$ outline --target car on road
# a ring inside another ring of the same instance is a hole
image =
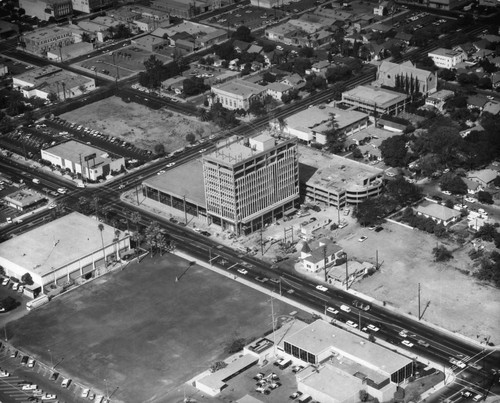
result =
[[[199,153],[202,153],[207,151],[207,149],[205,148],[203,148],[199,150]]]
[[[49,400],[53,400],[57,399],[57,395],[53,394],[46,393],[46,394],[41,397],[41,399],[45,401]]]
[[[125,189],[125,185],[124,184],[120,184],[118,187],[119,190],[123,189],[124,187]]]
[[[359,242],[364,242],[367,238],[367,236],[363,236],[358,239]]]
[[[457,359],[452,357],[453,358],[450,358],[449,362],[454,365],[462,369],[466,368],[466,364],[461,361]]]
[[[342,309],[343,311],[348,313],[351,312],[351,308],[349,306],[342,304],[340,307],[341,311]]]
[[[417,343],[422,346],[427,348],[431,345],[430,344],[423,340],[418,340]]]
[[[60,194],[56,191],[51,191],[50,194],[55,197],[58,197]]]
[[[332,314],[336,315],[340,312],[332,307],[328,307],[327,309],[327,313],[328,312]]]
[[[167,171],[161,170],[157,172],[157,175],[161,175],[165,173]]]
[[[165,166],[168,167],[166,168],[171,167],[175,165],[175,162],[170,162],[172,163],[169,163]]]
[[[460,393],[462,397],[469,398],[473,396],[473,393],[470,391],[466,389],[464,391],[463,389]]]
[[[328,288],[322,285],[317,285],[316,288],[318,290],[324,292],[328,291]]]
[[[278,278],[270,278],[269,281],[276,284],[278,284],[282,281]]]
[[[49,209],[53,209],[57,207],[57,204],[55,203],[51,203],[48,207]]]
[[[255,277],[255,280],[259,282],[264,283],[268,281],[269,279],[265,277],[257,276],[259,277]]]
[[[411,348],[412,346],[413,348],[414,344],[407,340],[403,340],[402,343],[404,345]]]
[[[242,268],[237,270],[239,273],[244,275],[248,274],[248,271]]]
[[[359,325],[354,322],[350,320],[349,319],[346,323],[347,325],[351,327],[355,328],[359,327],[357,326]]]
[[[399,332],[399,336],[406,338],[408,336],[408,332],[406,330],[402,330]]]
[[[59,188],[58,187],[57,192],[60,194],[65,194],[67,191],[67,189],[63,187]]]
[[[372,324],[370,324],[366,327],[369,329],[375,332],[377,332],[381,329],[380,328]]]

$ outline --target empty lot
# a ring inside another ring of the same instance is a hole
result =
[[[179,282],[174,281],[187,269],[188,262],[171,255],[156,259],[149,259],[89,283],[15,322],[9,324],[10,341],[46,362],[63,360],[58,368],[78,382],[105,391],[104,378],[110,391],[117,389],[114,398],[124,402],[164,402],[164,397],[175,391],[180,384],[206,369],[215,361],[225,357],[224,347],[235,338],[249,338],[258,336],[271,328],[271,309],[268,297],[231,280],[222,277],[208,270],[193,265]],[[274,301],[275,314],[286,314],[294,310],[291,306]]]

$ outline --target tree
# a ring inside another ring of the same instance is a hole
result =
[[[165,153],[165,148],[163,144],[159,143],[154,146],[154,152],[158,155],[164,155]]]
[[[353,215],[361,226],[371,226],[377,224],[381,216],[383,216],[384,212],[377,200],[378,199],[366,199],[361,203],[357,205],[354,211]]]
[[[30,274],[29,273],[25,273],[21,278],[22,283],[29,285],[33,285],[34,283],[32,278]]]
[[[364,158],[363,157],[363,155],[361,151],[358,147],[356,147],[352,150],[352,154],[353,158],[358,159]]]
[[[247,27],[243,25],[239,27],[238,27],[236,31],[231,35],[234,39],[246,42],[252,42],[254,39],[252,35],[251,30]]]
[[[103,236],[103,232],[105,228],[103,224],[99,222],[98,227],[100,234],[102,245],[103,254],[104,258],[104,263],[106,267],[106,255],[104,243]]]
[[[276,81],[276,75],[273,74],[267,71],[263,74],[263,80],[269,83],[272,83]]]
[[[345,141],[346,135],[342,131],[338,129],[338,124],[336,120],[335,116],[332,112],[330,115],[330,120],[327,125],[328,129],[322,134],[326,135],[326,146],[328,150],[332,153],[337,153],[342,152]]]
[[[255,116],[258,117],[265,115],[267,111],[263,102],[259,100],[254,100],[250,105],[248,109],[248,113],[250,113]]]
[[[452,253],[446,248],[442,245],[434,247],[432,252],[436,261],[438,262],[442,262],[447,261],[453,258]]]
[[[228,364],[223,361],[218,361],[213,364],[212,364],[210,368],[210,372],[214,373],[215,372],[226,367],[227,365]]]
[[[404,135],[396,135],[383,140],[380,146],[381,155],[383,159],[385,164],[394,167],[402,167],[406,165],[407,149],[406,144],[407,142]]]
[[[93,40],[92,39],[89,33],[85,32],[83,32],[81,36],[82,42],[86,42],[89,43]]]
[[[234,340],[226,346],[225,350],[225,353],[230,354],[228,355],[234,354],[242,350],[244,347],[246,343],[244,338],[239,338]]]
[[[387,190],[388,194],[392,199],[396,201],[398,205],[403,206],[413,203],[420,199],[422,196],[420,189],[417,185],[406,181],[402,176],[399,176],[393,180],[388,182],[387,186]]]
[[[442,190],[447,190],[454,194],[464,195],[467,194],[468,189],[467,185],[462,178],[456,175],[452,174],[445,174],[441,179],[440,186]]]
[[[55,102],[59,100],[58,96],[54,92],[50,92],[47,97],[47,99],[51,102]]]
[[[192,133],[188,133],[186,136],[186,141],[191,144],[195,142],[196,140],[196,138],[194,134]]]
[[[478,200],[480,203],[491,204],[494,202],[492,196],[489,192],[483,191],[479,191],[477,195],[478,196]]]
[[[367,390],[360,390],[359,393],[359,398],[361,402],[365,402],[367,401],[369,396],[367,392],[365,391]]]
[[[191,96],[199,94],[205,91],[210,88],[209,86],[205,85],[204,80],[202,77],[191,77],[193,78],[188,78],[183,81],[183,92],[184,92],[186,96]]]

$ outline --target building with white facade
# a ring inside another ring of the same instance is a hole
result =
[[[353,107],[357,110],[372,114],[375,112],[378,114],[388,114],[395,115],[404,110],[406,106],[410,101],[410,97],[406,94],[401,93],[373,86],[365,85],[361,85],[342,93],[342,103]]]
[[[100,270],[104,270],[106,262],[120,259],[120,254],[130,249],[130,240],[129,235],[121,232],[117,233],[115,228],[95,220],[77,212],[74,212],[10,239],[0,244],[0,265],[4,268],[6,275],[20,279],[24,274],[29,273],[35,284],[32,288],[38,287],[42,289],[47,286],[53,284],[60,286],[94,276]],[[103,226],[101,232],[99,225]]]
[[[437,203],[433,202],[425,201],[419,205],[414,208],[415,213],[417,214],[433,220],[437,223],[446,226],[459,220],[461,216],[461,212]]]
[[[116,2],[113,0],[72,0],[73,10],[78,11],[85,13],[91,13],[111,6]]]
[[[47,199],[43,196],[32,190],[28,189],[20,189],[6,196],[5,195],[4,199],[7,205],[16,209],[20,211],[24,211],[35,208],[46,203]]]
[[[203,168],[206,205],[208,221],[221,227],[239,234],[254,232],[277,219],[283,217],[287,212],[296,208],[299,197],[299,168],[297,146],[296,139],[278,140],[265,133],[244,142],[235,142],[225,147],[203,156]]]
[[[454,68],[458,63],[464,62],[468,58],[465,52],[451,50],[451,49],[439,48],[427,54],[433,60],[436,67],[450,69]]]
[[[311,272],[316,273],[335,263],[336,261],[344,256],[344,251],[339,245],[334,243],[329,238],[323,238],[318,241],[317,245],[311,245],[306,244],[302,247],[300,259],[302,260],[304,269]]]
[[[224,108],[232,110],[241,109],[248,110],[252,103],[258,100],[262,100],[267,94],[267,87],[247,81],[241,80],[232,80],[218,85],[212,86],[212,91],[215,95],[214,102],[220,102]]]
[[[378,196],[383,191],[383,170],[333,154],[326,157],[319,151],[303,147],[300,151],[306,163],[301,163],[301,181],[304,185],[306,201],[325,203],[330,206],[339,207],[358,204],[370,197]]]
[[[284,120],[285,124],[282,128],[283,133],[295,137],[308,144],[312,143],[327,144],[327,137],[326,133],[334,128],[346,135],[350,135],[367,127],[369,119],[366,113],[350,110],[341,109],[329,106],[322,105],[320,106],[312,106],[289,117]],[[272,125],[278,128],[279,124],[275,122]]]
[[[28,15],[36,17],[43,21],[48,21],[51,17],[57,20],[71,16],[73,12],[72,0],[19,0],[19,7],[25,10],[26,15]]]
[[[20,36],[19,41],[24,50],[24,51],[44,56],[49,51],[58,51],[60,46],[68,46],[78,41],[72,30],[65,27],[47,27],[24,33]]]
[[[119,173],[125,165],[125,161],[124,157],[112,155],[103,150],[75,141],[69,141],[46,149],[41,150],[41,158],[52,163],[52,164],[69,170],[74,173],[82,175],[82,179],[87,180],[96,181],[102,178],[104,179],[113,172]]]
[[[55,94],[59,100],[64,100],[75,97],[94,90],[95,88],[95,80],[91,78],[71,72],[55,66],[49,65],[49,66],[31,69],[23,73],[13,77],[13,88],[17,89],[27,98],[34,96],[47,100],[50,94]]]

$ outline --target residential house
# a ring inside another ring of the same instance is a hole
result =
[[[434,107],[435,108],[442,112],[444,111],[444,106],[447,100],[453,97],[454,96],[454,92],[450,90],[440,90],[427,97],[425,101],[425,105]]]
[[[463,178],[463,181],[466,183],[467,187],[467,192],[472,195],[477,193],[478,191],[482,191],[483,189],[482,185],[478,182],[471,179],[465,178]]]
[[[420,215],[433,220],[437,223],[442,225],[447,226],[459,220],[461,213],[455,210],[434,202],[424,202],[419,205],[413,209],[417,215]]]
[[[477,50],[471,42],[466,42],[466,43],[458,45],[454,47],[453,48],[454,51],[459,52],[465,53],[467,56],[467,58],[472,56],[475,51]]]
[[[247,53],[252,54],[260,54],[263,52],[263,48],[264,47],[253,44],[246,50]]]
[[[233,48],[234,46],[235,51],[239,53],[246,52],[249,47],[250,49],[251,43],[239,40],[235,40],[233,43]]]
[[[412,34],[401,31],[398,31],[394,38],[403,42],[407,45],[409,45],[413,37],[413,35]]]
[[[496,178],[498,175],[497,171],[496,171],[492,169],[482,169],[484,170],[472,171],[467,174],[467,178],[471,180],[475,181],[482,185],[485,189],[489,186],[493,184],[493,182]]]
[[[335,264],[336,261],[342,259],[344,256],[344,252],[342,248],[327,238],[318,239],[318,244],[312,248],[309,246],[304,245],[301,251],[301,258],[304,270],[311,272],[316,273],[323,269],[328,268],[328,266]]]
[[[306,70],[305,73],[309,75],[313,74],[319,76],[325,76],[327,70],[331,67],[331,63],[327,60],[322,60],[312,64],[311,69]]]
[[[500,102],[496,101],[489,101],[491,102],[487,102],[483,109],[483,112],[487,112],[492,114],[493,115],[498,115],[500,112]]]
[[[471,95],[467,97],[467,108],[472,109],[476,108],[481,110],[481,112],[488,101],[487,97],[480,94],[476,94],[478,95]]]
[[[378,83],[385,86],[392,87],[403,90],[408,93],[419,92],[425,95],[434,94],[437,90],[438,81],[436,72],[432,72],[418,68],[410,61],[399,64],[386,61],[382,61],[378,67],[377,78]]]
[[[288,85],[292,87],[296,90],[299,90],[305,86],[305,81],[299,74],[295,73],[293,73],[283,78],[280,82],[284,84]]]
[[[387,15],[388,11],[389,2],[387,1],[381,1],[375,8],[374,6],[373,13],[374,15],[381,16]]]

